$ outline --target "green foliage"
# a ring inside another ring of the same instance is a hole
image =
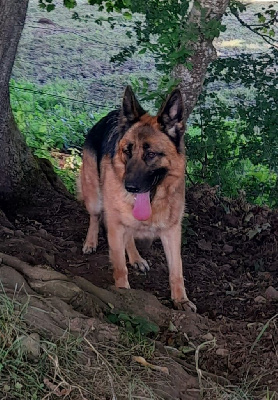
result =
[[[139,338],[143,336],[147,336],[151,334],[157,334],[159,331],[159,327],[154,323],[149,321],[142,317],[133,315],[127,314],[123,312],[115,312],[107,315],[108,320],[114,324],[122,327],[129,333]]]
[[[62,169],[57,162],[57,158],[52,158],[51,160],[53,164],[54,169],[59,176],[62,180],[69,192],[76,195],[76,181],[82,162],[82,157],[81,153],[78,149],[73,148],[69,149],[70,154],[64,155],[64,161]]]
[[[213,185],[218,184],[225,195],[236,196],[240,189],[245,189],[248,200],[259,204],[266,203],[274,207],[278,206],[277,196],[278,184],[277,156],[278,142],[277,132],[278,128],[277,113],[278,80],[277,75],[273,74],[278,58],[278,51],[274,49],[268,53],[254,57],[250,55],[242,55],[236,58],[219,59],[212,64],[201,96],[191,119],[191,127],[186,138],[189,160],[189,174],[192,181],[197,182],[205,181]],[[237,92],[236,98],[227,100],[223,95],[226,87],[234,87],[234,94],[240,85],[241,91]],[[216,84],[221,90],[215,91]]]
[[[77,4],[76,0],[63,0],[64,4],[67,8],[71,8],[70,9],[75,7]]]
[[[239,12],[241,13],[245,11],[246,11],[246,5],[241,2],[242,1],[236,0],[230,0],[229,4],[229,8],[232,14]]]
[[[266,9],[266,7],[262,7],[262,11],[255,14],[258,19],[258,23],[255,27],[254,25],[254,30],[268,36],[272,39],[275,35],[275,31],[274,29],[276,22],[277,24],[277,19],[278,15],[277,10],[274,9],[274,5],[270,4]]]
[[[218,18],[212,18],[207,21],[204,18],[203,23],[201,26],[201,32],[205,38],[205,39],[209,39],[213,40],[215,38],[219,37],[220,33],[225,31],[226,30],[226,26],[222,25]]]
[[[47,12],[51,12],[52,11],[56,8],[56,4],[51,0],[39,0],[39,7],[46,10]],[[63,0],[63,2],[64,6],[70,9],[74,8],[77,4],[76,0]]]
[[[55,8],[55,4],[52,4],[52,0],[39,0],[39,7],[46,10],[46,11],[50,12],[54,10]]]
[[[42,88],[34,84],[26,82],[15,82],[13,79],[10,84],[11,102],[14,116],[19,128],[23,134],[28,145],[36,156],[49,159],[66,186],[71,193],[75,193],[76,179],[81,163],[81,155],[79,149],[83,147],[85,137],[88,129],[104,115],[107,113],[105,109],[102,114],[93,114],[90,108],[75,102],[67,97],[70,87],[69,83],[61,82],[46,85]],[[59,162],[59,152],[66,153],[62,155],[63,163]]]
[[[167,95],[178,86],[179,80],[171,77],[167,75],[162,75],[158,80],[157,84],[156,89],[151,90],[151,84],[150,79],[143,77],[138,78],[136,77],[131,77],[130,79],[133,89],[140,99],[142,101],[146,101],[154,105],[156,111],[166,99]]]
[[[66,96],[69,85],[66,83],[59,83],[44,86],[43,90],[34,84],[25,82],[16,82],[12,80],[10,84],[11,94],[11,103],[14,115],[20,129],[24,135],[28,145],[33,149],[35,154],[40,157],[45,156],[53,149],[67,150],[71,147],[82,147],[88,127],[92,124],[92,120],[89,116],[88,112],[82,112],[73,102],[68,100]],[[65,97],[59,95],[64,92]]]
[[[268,5],[268,7],[262,7],[261,11],[254,14],[257,18],[257,23],[250,23],[245,21],[240,17],[239,13],[245,10],[246,8],[245,6],[241,5],[237,1],[231,2],[230,9],[231,13],[235,16],[240,23],[251,31],[255,33],[264,40],[267,44],[274,45],[277,49],[277,41],[275,38],[275,33],[277,24],[278,16],[278,12],[274,8],[273,4]]]
[[[187,22],[187,17],[189,1],[176,2],[175,0],[159,2],[155,0],[149,2],[141,1],[137,2],[132,2],[131,7],[131,12],[138,12],[144,14],[144,19],[135,21],[133,29],[136,38],[137,46],[133,49],[128,49],[134,52],[138,50],[140,52],[148,51],[152,53],[158,69],[169,72],[177,63],[185,63],[187,58],[192,54],[189,44],[190,41],[197,41],[199,34],[197,24]],[[123,62],[127,57],[126,48],[123,48],[121,52],[113,58],[113,61]]]
[[[152,54],[158,70],[168,73],[178,64],[183,64],[190,68],[190,64],[187,59],[193,54],[193,48],[192,44],[202,36],[206,39],[212,39],[219,36],[220,32],[226,29],[217,18],[210,18],[208,10],[200,8],[201,17],[198,23],[189,20],[189,10],[190,0],[185,0],[178,2],[174,0],[168,1],[161,1],[153,0],[146,2],[143,0],[131,2],[130,9],[133,13],[140,13],[145,17],[134,21],[133,30],[126,31],[129,37],[134,35],[136,39],[136,46],[131,46],[125,47],[110,60],[121,63],[136,53],[143,54],[147,51]],[[195,2],[195,6],[199,3]]]

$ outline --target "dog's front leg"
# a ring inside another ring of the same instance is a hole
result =
[[[167,260],[169,272],[169,279],[171,291],[171,297],[175,304],[178,308],[182,308],[182,306],[187,305],[194,311],[196,311],[196,307],[188,298],[185,290],[181,256],[181,224],[176,224],[171,228],[162,232],[160,236],[164,249]]]
[[[117,227],[112,227],[108,225],[107,227],[108,231],[108,236],[109,250],[110,260],[112,264],[113,268],[113,275],[115,282],[115,286],[119,288],[130,288],[128,280],[128,270],[126,265],[125,252],[125,234],[124,229],[121,225],[117,225]]]

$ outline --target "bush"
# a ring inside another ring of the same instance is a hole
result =
[[[70,97],[72,86],[64,82],[58,82],[41,87],[29,82],[15,82],[13,79],[10,84],[11,98],[11,103],[15,119],[19,128],[25,137],[26,141],[28,145],[36,156],[49,159],[66,186],[71,193],[75,193],[75,184],[76,178],[81,162],[81,151],[88,129],[104,115],[106,114],[106,110],[101,114],[93,114],[90,106]]]
[[[247,195],[247,200],[259,204],[267,204],[273,207],[278,207],[278,183],[277,174],[278,138],[277,134],[278,126],[277,114],[278,78],[274,73],[278,60],[278,50],[273,50],[268,53],[263,53],[259,56],[245,55],[218,60],[211,64],[202,94],[190,120],[191,125],[186,140],[189,159],[189,170],[191,182],[206,182],[212,185],[218,184],[222,193],[228,196],[237,196],[239,190],[244,189]]]

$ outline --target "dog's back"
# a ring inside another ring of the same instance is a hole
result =
[[[89,151],[96,159],[99,173],[100,171],[100,164],[102,159],[104,155],[110,155],[111,159],[114,156],[116,145],[119,138],[118,126],[119,122],[120,110],[113,110],[108,115],[103,118],[89,131],[84,144],[84,150],[85,152]]]

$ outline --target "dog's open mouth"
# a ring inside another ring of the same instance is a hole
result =
[[[135,201],[132,213],[134,217],[135,218],[140,221],[144,221],[150,218],[150,217],[152,213],[150,197],[150,191],[147,191],[149,192],[135,194]]]

